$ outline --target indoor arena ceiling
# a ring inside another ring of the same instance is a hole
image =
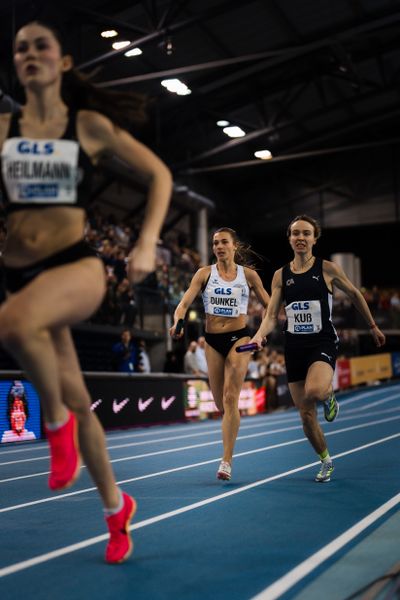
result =
[[[320,217],[326,227],[399,221],[400,107],[400,0],[160,0],[52,0],[48,1],[0,0],[1,88],[12,96],[16,93],[12,72],[12,32],[31,17],[51,20],[68,32],[77,65],[97,83],[114,89],[142,91],[152,98],[150,123],[142,133],[146,141],[173,169],[176,186],[186,186],[216,203],[216,219],[255,234],[281,227],[294,214],[305,211]],[[176,95],[161,85],[161,80],[179,78],[192,92],[186,95]],[[221,119],[241,128],[245,135],[230,139],[216,123]],[[253,152],[269,149],[273,158],[269,160],[256,159]],[[119,51],[111,49],[112,42],[129,40],[132,44]],[[101,38],[102,30],[116,29],[117,38]],[[125,51],[140,48],[142,54],[127,58]]]

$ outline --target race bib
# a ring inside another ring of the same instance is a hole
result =
[[[35,140],[24,138],[10,138],[4,143],[2,153],[2,175],[8,194],[11,203],[54,204],[75,204],[77,200],[77,191],[79,144],[72,140]]]
[[[210,292],[210,294],[207,313],[215,316],[236,317],[240,315],[240,307],[242,292],[242,287],[217,287]]]
[[[319,300],[313,300],[309,301],[297,301],[287,305],[285,308],[287,319],[287,331],[294,334],[312,334],[320,332],[322,328],[321,305]]]

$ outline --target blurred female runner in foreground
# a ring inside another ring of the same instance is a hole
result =
[[[83,379],[70,331],[70,326],[89,317],[100,306],[105,290],[105,276],[102,262],[84,241],[86,207],[89,201],[90,174],[101,153],[110,151],[146,175],[150,181],[147,208],[139,239],[129,256],[128,275],[131,283],[136,283],[154,269],[156,244],[169,202],[171,187],[171,176],[167,168],[156,156],[121,127],[121,116],[139,117],[139,107],[132,96],[102,91],[89,84],[73,67],[72,57],[64,53],[59,35],[53,28],[38,22],[31,22],[19,30],[15,38],[14,59],[17,76],[25,91],[26,102],[19,113],[0,115],[0,138],[2,166],[2,179],[7,217],[7,236],[3,257],[8,298],[0,309],[0,340],[8,351],[14,356],[36,388],[41,400],[51,457],[49,487],[53,490],[61,490],[73,484],[79,474],[81,453],[102,498],[110,536],[105,559],[110,563],[122,562],[129,556],[132,546],[128,525],[136,506],[135,501],[117,487],[108,456],[102,427],[90,409],[91,400]]]

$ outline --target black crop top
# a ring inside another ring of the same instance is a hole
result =
[[[327,339],[337,341],[337,334],[332,322],[332,309],[333,297],[325,282],[323,274],[323,259],[316,257],[313,266],[307,271],[303,273],[294,273],[291,269],[289,264],[284,266],[282,270],[282,292],[287,320],[285,324],[285,343],[291,347],[298,344],[303,347],[318,340]]]
[[[33,139],[21,135],[19,124],[21,112],[12,114],[8,137],[5,141],[1,153],[1,185],[5,211],[9,213],[17,210],[42,208],[52,206],[67,206],[84,208],[89,203],[92,174],[94,168],[89,158],[81,148],[77,139],[76,128],[76,112],[70,112],[66,129],[62,137],[58,139]]]

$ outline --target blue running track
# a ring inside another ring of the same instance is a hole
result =
[[[134,554],[124,565],[110,566],[102,562],[107,535],[100,501],[84,467],[74,488],[56,496],[47,489],[49,457],[45,442],[26,443],[17,447],[6,445],[0,448],[0,600],[18,600],[23,597],[35,600],[72,600],[79,599],[120,600],[272,600],[276,598],[306,600],[342,600],[367,582],[383,574],[400,561],[400,383],[368,388],[342,395],[340,415],[333,424],[325,423],[321,409],[320,418],[336,468],[330,483],[322,484],[313,482],[320,463],[305,438],[296,410],[243,418],[235,451],[232,480],[227,483],[217,481],[215,475],[222,449],[219,421],[165,426],[107,434],[107,443],[117,478],[124,490],[135,496],[139,507],[132,527],[135,544]]]

